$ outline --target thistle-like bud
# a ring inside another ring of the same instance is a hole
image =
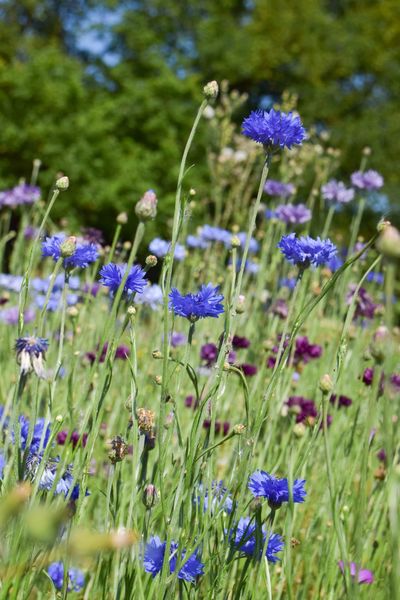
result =
[[[67,258],[73,255],[76,250],[76,246],[77,238],[74,236],[68,236],[60,245],[61,256],[64,258]]]
[[[152,255],[148,255],[145,260],[145,264],[150,267],[154,267],[156,266],[158,261],[156,256]]]
[[[218,95],[219,91],[219,87],[217,81],[214,80],[209,82],[204,86],[203,91],[204,94],[206,98],[211,99],[215,99]]]
[[[149,409],[143,408],[137,408],[137,417],[138,427],[141,433],[147,432],[151,432],[153,430],[155,418],[155,412]]]
[[[330,393],[333,389],[333,382],[331,376],[328,374],[324,374],[320,379],[319,383],[319,387],[323,394],[325,395]]]
[[[152,484],[148,484],[144,489],[143,495],[142,498],[144,506],[148,509],[149,509],[153,508],[158,501],[159,497],[159,493],[155,486]]]
[[[135,212],[140,221],[145,221],[155,218],[157,213],[157,198],[155,192],[152,190],[147,190],[143,196],[137,203],[135,207]]]
[[[63,191],[67,190],[69,186],[69,178],[66,176],[61,176],[63,177],[58,178],[55,185],[58,190]]]
[[[122,212],[120,213],[119,213],[116,219],[116,222],[121,225],[125,225],[128,221],[128,216],[126,212]]]
[[[116,436],[107,442],[108,452],[108,456],[112,464],[116,464],[117,462],[121,462],[128,453],[128,447],[126,443],[121,436]]]
[[[381,229],[377,229],[380,231],[380,235],[376,243],[376,246],[379,252],[386,256],[390,258],[400,258],[400,233],[395,227],[391,225],[381,226]]]

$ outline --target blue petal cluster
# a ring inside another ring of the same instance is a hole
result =
[[[314,239],[308,236],[297,238],[295,233],[283,236],[278,246],[287,260],[293,264],[304,267],[312,266],[319,266],[326,263],[336,255],[337,251],[336,247],[329,239],[325,240],[321,240],[320,238]]]
[[[213,481],[211,485],[211,492],[209,496],[209,490],[201,484],[198,487],[198,491],[200,495],[196,495],[193,500],[194,505],[203,506],[203,511],[207,512],[209,509],[212,515],[218,510],[222,510],[229,514],[232,512],[233,504],[232,498],[227,489],[223,484],[223,481]]]
[[[166,541],[162,542],[158,536],[152,536],[146,546],[144,557],[144,569],[154,577],[161,571],[163,564],[166,548]],[[204,573],[203,564],[199,559],[197,551],[192,554],[186,561],[185,559],[186,551],[183,549],[181,556],[184,563],[178,573],[178,578],[187,581],[191,583],[195,583],[196,578]],[[170,573],[176,572],[177,552],[178,546],[175,542],[171,542],[169,565]]]
[[[305,137],[306,133],[299,117],[291,112],[287,113],[272,109],[269,111],[257,110],[252,112],[243,122],[242,127],[243,134],[257,142],[269,148],[291,148],[292,146],[301,144]]]
[[[284,183],[277,180],[269,179],[265,182],[264,190],[268,195],[276,197],[287,198],[292,195],[295,191],[295,186],[290,183]]]
[[[193,322],[201,318],[211,317],[216,318],[225,311],[221,303],[224,298],[223,295],[218,293],[219,287],[215,287],[210,283],[202,286],[196,294],[190,293],[183,295],[175,288],[172,289],[169,296],[170,300],[169,307],[176,315],[187,318]]]
[[[351,176],[351,181],[353,185],[359,189],[366,190],[370,191],[379,189],[383,186],[384,182],[383,177],[376,171],[372,170],[368,170],[364,172],[360,171],[354,172]]]
[[[75,250],[71,256],[64,258],[63,263],[64,268],[69,269],[76,267],[85,268],[90,264],[96,261],[99,255],[96,244],[90,243],[77,243]],[[65,234],[57,234],[46,238],[42,243],[42,257],[52,257],[54,261],[58,261],[61,257],[62,253],[61,246],[63,242],[66,238]]]
[[[155,238],[149,245],[149,251],[154,255],[159,258],[164,258],[167,254],[170,248],[171,243],[160,238]],[[182,261],[186,255],[186,251],[184,246],[177,243],[175,247],[174,258],[179,261]]]
[[[113,295],[116,293],[121,283],[126,271],[127,265],[118,265],[114,263],[109,263],[101,268],[100,273],[100,283],[109,288]],[[147,283],[145,278],[146,274],[144,270],[138,265],[133,265],[131,269],[124,286],[123,294],[128,297],[135,293],[142,293],[144,290]]]
[[[257,539],[256,524],[248,517],[240,519],[236,527],[231,530],[229,535],[233,548],[237,551],[249,556],[256,556],[257,548]],[[284,546],[282,537],[278,534],[268,533],[269,535],[265,555],[269,562],[276,563],[279,559],[276,554],[282,550]],[[260,539],[258,543],[258,554],[257,559],[261,558],[263,548],[267,539],[267,533],[264,526],[262,527]]]
[[[262,497],[267,498],[271,506],[278,507],[284,502],[289,502],[289,486],[287,478],[277,478],[262,470],[258,470],[252,474],[249,479],[248,487],[255,497]],[[294,479],[292,494],[293,498],[293,502],[298,503],[304,502],[306,492],[304,488],[305,480]]]
[[[311,220],[312,215],[310,210],[303,204],[294,205],[292,204],[288,204],[284,205],[280,205],[276,208],[273,216],[283,222],[287,224],[302,224],[307,222]]]
[[[84,588],[85,582],[85,576],[83,572],[76,568],[70,568],[68,571],[68,591],[73,591],[77,592]],[[50,564],[47,570],[48,574],[52,580],[54,585],[57,590],[61,590],[63,588],[64,578],[64,566],[62,562],[55,562]]]
[[[16,340],[15,348],[18,355],[23,352],[37,356],[45,354],[48,348],[49,344],[48,340],[41,337],[30,336],[28,337],[21,337]]]

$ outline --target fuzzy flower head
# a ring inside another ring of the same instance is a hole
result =
[[[27,374],[34,371],[38,377],[43,378],[45,377],[44,361],[46,352],[49,344],[47,339],[39,337],[32,336],[28,337],[21,337],[16,340],[15,348],[17,356],[17,361],[20,365],[22,374]]]
[[[203,284],[197,293],[190,293],[183,295],[174,287],[169,296],[170,300],[169,307],[176,315],[184,317],[194,322],[201,318],[211,317],[216,318],[225,311],[221,302],[224,298],[223,295],[218,293],[219,287],[215,287],[210,283],[206,285]]]
[[[289,262],[303,268],[309,267],[310,265],[317,266],[323,265],[334,257],[337,252],[337,248],[329,239],[325,240],[321,240],[320,238],[314,239],[309,236],[305,236],[297,238],[295,233],[283,236],[278,246],[285,257]]]
[[[264,189],[265,193],[269,195],[274,197],[287,198],[294,194],[295,190],[295,186],[290,183],[285,183],[272,179],[268,179],[265,184]]]
[[[243,134],[257,142],[262,144],[269,150],[275,150],[286,147],[290,149],[294,145],[298,145],[302,143],[305,137],[306,133],[299,117],[291,112],[286,113],[272,109],[270,111],[258,110],[254,111],[243,121],[242,128]]]
[[[267,533],[264,526],[257,533],[256,524],[248,517],[240,519],[236,527],[230,531],[229,536],[233,548],[244,555],[254,557],[261,558],[262,550],[265,545],[267,537]],[[269,532],[269,536],[265,555],[270,563],[275,563],[280,559],[275,555],[282,550],[284,546],[283,540],[280,535]]]
[[[263,497],[267,499],[272,508],[279,508],[283,502],[289,502],[289,488],[288,479],[284,478],[281,479],[267,473],[265,471],[257,470],[250,476],[248,486],[250,490],[255,497]],[[306,492],[304,488],[305,480],[295,479],[293,485],[292,494],[294,503],[300,503],[304,502]]]
[[[112,294],[116,293],[122,281],[126,271],[127,266],[126,264],[120,265],[114,263],[110,263],[103,266],[100,271],[100,283],[109,288]],[[138,265],[131,266],[131,268],[124,285],[123,295],[128,298],[135,293],[143,293],[147,282],[145,278],[146,272]]]
[[[321,190],[323,198],[328,202],[340,204],[346,204],[354,199],[355,193],[352,188],[346,188],[343,182],[337,181],[333,179],[326,184],[322,186]]]
[[[306,223],[311,220],[311,211],[303,204],[294,205],[292,204],[288,204],[284,205],[281,205],[277,207],[274,213],[274,217],[287,224],[293,224],[293,225]]]
[[[152,536],[146,546],[144,556],[144,569],[154,577],[162,570],[166,548],[166,542],[162,542],[158,536]],[[178,578],[187,581],[194,584],[197,576],[204,574],[203,564],[199,559],[196,551],[186,560],[185,558],[186,552],[184,549],[181,556],[183,565],[178,572]],[[170,552],[169,567],[170,573],[173,573],[176,569],[178,544],[171,542]]]
[[[53,582],[54,585],[57,590],[62,590],[64,582],[64,566],[62,562],[54,562],[49,565],[47,572]],[[72,591],[77,592],[83,589],[85,582],[85,576],[83,572],[76,568],[70,568],[68,571],[68,591]]]
[[[55,262],[64,256],[63,265],[65,269],[71,269],[75,267],[86,268],[92,263],[96,261],[99,255],[96,244],[90,243],[86,243],[76,242],[76,238],[68,238],[63,234],[57,234],[45,239],[42,244],[42,257],[52,257]]]
[[[368,170],[364,172],[360,171],[355,172],[351,175],[351,179],[352,185],[361,190],[366,190],[370,191],[379,189],[383,186],[384,182],[383,177],[377,172],[373,170]]]

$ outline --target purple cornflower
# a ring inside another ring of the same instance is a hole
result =
[[[301,396],[290,396],[287,401],[286,404],[296,416],[296,423],[310,422],[318,417],[318,412],[315,404],[313,400],[305,398]]]
[[[373,368],[367,367],[364,371],[362,379],[363,383],[368,386],[371,386],[373,381],[374,372]]]
[[[336,246],[329,240],[321,240],[320,238],[314,239],[308,236],[297,238],[295,233],[283,236],[278,246],[285,257],[289,262],[305,269],[311,265],[315,266],[319,266],[330,260],[337,252]]]
[[[377,453],[376,455],[378,459],[378,460],[385,463],[387,460],[387,455],[385,449],[381,448]]]
[[[276,554],[282,550],[284,546],[283,538],[278,534],[267,532],[264,526],[258,532],[256,524],[248,517],[240,519],[236,527],[232,528],[229,533],[229,538],[234,549],[235,550],[242,553],[247,556],[255,556],[259,561],[268,536],[268,540],[265,555],[269,562],[275,563],[279,560]]]
[[[364,172],[360,171],[355,172],[351,175],[351,179],[352,185],[359,189],[364,190],[375,190],[379,189],[383,186],[384,182],[383,177],[377,172],[373,170],[368,170]]]
[[[307,363],[314,359],[319,358],[322,354],[322,348],[319,344],[311,344],[307,336],[299,336],[295,342],[294,361],[297,365],[300,362]]]
[[[105,286],[109,288],[112,294],[116,293],[121,283],[127,268],[127,264],[119,265],[113,263],[109,263],[101,268],[99,281]],[[125,283],[123,292],[124,296],[128,298],[135,293],[142,293],[145,287],[147,282],[145,278],[146,274],[144,270],[138,265],[131,266],[131,269]]]
[[[0,320],[5,323],[11,325],[17,325],[19,321],[19,307],[14,305],[13,307],[9,307],[5,309],[0,312]],[[33,321],[35,317],[35,311],[31,308],[29,308],[24,311],[24,322],[25,324],[29,323]]]
[[[346,204],[354,199],[355,193],[352,188],[347,188],[343,182],[334,179],[322,186],[321,190],[323,198],[328,202],[340,204]]]
[[[299,116],[295,115],[292,112],[286,113],[272,109],[269,111],[259,110],[253,111],[243,122],[242,127],[242,131],[244,135],[263,145],[269,149],[290,148],[294,145],[298,145],[302,143],[306,135],[306,133]]]
[[[330,400],[331,404],[332,404],[339,408],[344,407],[348,407],[352,405],[352,399],[344,395],[340,395],[338,396],[334,394],[330,396]]]
[[[171,346],[175,348],[186,344],[187,340],[187,336],[184,334],[180,332],[172,332],[170,335],[170,342]]]
[[[378,305],[374,303],[371,297],[368,293],[365,288],[360,288],[358,291],[357,298],[355,303],[355,307],[354,318],[363,317],[361,318],[373,319]],[[349,290],[346,299],[347,304],[350,304],[356,292],[357,287],[354,283],[349,286]]]
[[[206,366],[210,366],[216,361],[218,354],[218,349],[216,345],[212,343],[207,343],[202,346],[200,352],[200,356],[203,361],[205,361],[206,365]]]
[[[64,445],[68,439],[74,449],[80,444],[84,447],[86,446],[88,435],[87,433],[80,434],[76,431],[73,431],[69,436],[69,432],[66,430],[62,430],[56,435],[56,440],[59,445]]]
[[[44,361],[46,352],[49,344],[47,339],[39,337],[29,336],[31,337],[21,337],[16,340],[15,348],[17,355],[17,361],[20,365],[22,374],[27,374],[33,370],[39,378],[45,378],[45,373],[43,361]]]
[[[42,257],[52,257],[55,262],[59,260],[63,255],[64,247],[71,242],[72,246],[76,245],[71,251],[72,253],[65,257],[63,261],[64,268],[69,269],[76,267],[85,268],[90,264],[96,261],[99,255],[96,245],[91,243],[76,243],[76,238],[68,238],[63,234],[57,234],[46,238],[42,243]]]
[[[251,344],[250,340],[245,337],[237,336],[239,335],[234,335],[232,339],[232,347],[236,349],[243,349],[248,348]]]
[[[217,420],[216,422],[215,420],[215,429],[214,427],[215,434],[219,434],[222,433],[225,437],[228,433],[230,428],[230,422],[226,421],[222,422]],[[207,430],[211,429],[211,420],[206,418],[203,422],[203,428]]]
[[[357,576],[357,580],[359,584],[372,584],[374,580],[373,574],[370,570],[358,568],[355,562],[350,562],[350,574],[353,579]],[[343,561],[339,561],[338,563],[340,570],[344,573],[345,566]]]
[[[277,316],[281,319],[286,319],[289,313],[289,309],[287,303],[284,299],[277,299],[275,303],[272,305],[270,309],[273,314]]]
[[[170,300],[169,307],[176,315],[184,317],[194,322],[201,318],[211,317],[216,318],[225,311],[221,302],[224,298],[223,295],[218,293],[219,287],[215,287],[210,283],[206,285],[203,284],[198,292],[194,294],[190,293],[183,295],[175,288],[172,289],[169,295]]]
[[[264,187],[264,191],[269,195],[275,197],[286,198],[290,196],[295,193],[295,188],[293,184],[289,183],[285,183],[272,179],[268,179]]]
[[[186,240],[186,244],[189,248],[193,248],[206,249],[208,248],[210,244],[205,240],[204,240],[200,237],[199,237],[192,235],[188,235]]]
[[[400,390],[400,374],[392,374],[390,378],[390,382],[394,388],[398,391]]]
[[[231,245],[232,234],[228,231],[224,229],[217,227],[211,226],[206,224],[201,228],[200,232],[200,236],[203,241],[208,242],[219,242],[224,244],[228,249]]]
[[[100,230],[96,228],[92,227],[85,227],[81,229],[83,236],[84,240],[94,244],[99,245],[101,246],[104,242],[103,232]]]
[[[31,240],[35,238],[39,230],[38,228],[31,226],[27,226],[24,230],[24,239],[27,240]]]
[[[250,476],[248,486],[249,489],[255,497],[265,497],[272,508],[279,508],[283,502],[289,502],[289,487],[288,480],[285,478],[280,479],[273,476],[262,470],[257,470]],[[296,479],[293,483],[292,495],[293,497],[293,502],[298,503],[304,502],[306,492],[304,489],[305,480]]]
[[[239,368],[243,373],[245,377],[251,377],[256,375],[258,370],[256,366],[248,363],[244,363],[240,365],[239,364]]]
[[[23,183],[16,186],[9,190],[0,193],[0,206],[7,206],[11,208],[18,206],[27,204],[28,205],[32,204],[39,200],[41,195],[40,188],[27,184]]]
[[[151,253],[159,258],[164,258],[169,251],[171,246],[171,242],[166,241],[160,238],[155,238],[149,245],[149,250]],[[184,246],[180,244],[176,244],[175,248],[174,257],[176,260],[181,261],[186,257],[186,251]]]
[[[255,240],[252,236],[250,239],[249,248],[249,252],[252,253],[257,253],[259,249],[259,244],[256,239]],[[240,232],[236,235],[240,241],[242,249],[243,248],[244,248],[248,237],[246,232]]]
[[[68,591],[73,591],[77,592],[84,588],[85,582],[85,576],[83,572],[76,568],[70,568],[68,571],[68,581],[67,585]],[[62,590],[64,583],[64,566],[62,562],[54,562],[49,565],[47,572],[53,582],[54,585],[57,590]]]
[[[312,215],[310,210],[303,204],[294,205],[292,204],[287,204],[278,206],[275,211],[275,217],[281,221],[287,224],[302,224],[310,221]]]
[[[166,542],[162,542],[158,536],[152,536],[146,546],[144,556],[144,569],[154,577],[162,570],[166,548]],[[187,581],[191,583],[195,583],[197,577],[204,573],[203,567],[203,563],[199,560],[198,551],[193,552],[187,560],[186,558],[186,550],[181,551],[182,565],[178,573],[178,578]],[[176,568],[178,544],[172,541],[170,547],[169,569],[170,573],[175,572]]]

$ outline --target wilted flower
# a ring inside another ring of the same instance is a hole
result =
[[[117,435],[107,442],[108,452],[108,456],[112,464],[115,464],[122,461],[128,453],[128,446],[124,440],[121,436]]]
[[[17,354],[17,360],[21,367],[21,373],[25,375],[33,370],[39,378],[44,378],[46,375],[43,362],[45,358],[45,354],[49,345],[48,340],[44,338],[31,336],[31,337],[17,338],[15,347]]]

